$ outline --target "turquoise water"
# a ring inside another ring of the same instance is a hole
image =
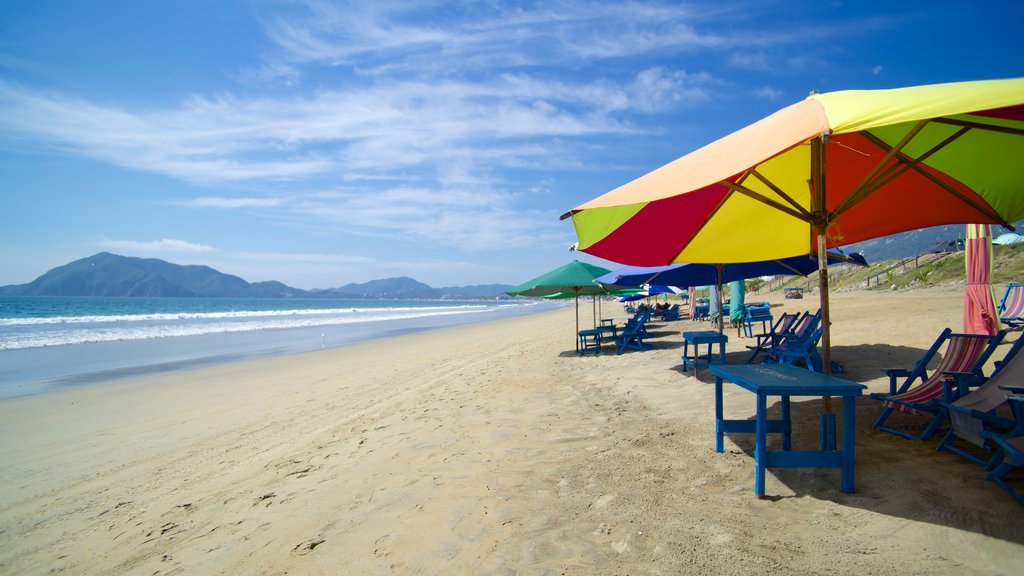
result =
[[[261,356],[279,355],[352,344],[367,340],[491,320],[552,309],[551,303],[531,301],[492,301],[317,299],[150,298],[116,298],[0,297],[0,398],[40,393],[131,376]]]

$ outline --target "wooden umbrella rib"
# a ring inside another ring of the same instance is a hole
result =
[[[812,215],[802,206],[798,202],[754,168],[752,168],[747,173],[756,178],[762,183],[782,198],[796,210],[804,214],[804,219],[809,221]]]
[[[876,165],[872,170],[867,173],[858,185],[853,188],[851,192],[836,208],[834,212],[837,216],[868,196],[873,190],[865,192],[868,186],[883,168],[927,125],[928,120],[921,120],[911,130],[907,132],[896,146],[888,149],[886,154]],[[860,133],[870,137],[869,133],[865,130]]]
[[[909,170],[914,170],[954,196],[964,203],[990,218],[994,221],[1005,226],[1009,224],[997,213],[987,207],[976,202],[920,166],[920,162],[939,150],[964,132],[959,131],[937,145],[913,162],[904,162],[904,169],[892,177],[895,177]],[[876,145],[883,149],[887,149],[888,145],[883,141],[868,133],[863,133],[865,137]],[[868,193],[875,191],[891,179],[874,187]],[[837,208],[836,215],[841,212]]]
[[[788,214],[802,221],[811,222],[811,214],[802,208],[798,210],[763,195],[744,186],[723,180],[721,184],[736,192],[768,205],[778,210]]]
[[[957,126],[988,131],[1008,134],[1018,136],[1024,136],[1024,129],[983,123],[964,120],[951,118],[933,118],[932,122]]]
[[[895,162],[877,175],[873,182],[867,183],[861,188],[850,194],[847,198],[835,212],[838,215],[908,171],[914,169],[928,158],[968,132],[969,128],[964,127],[934,146],[929,150],[915,158],[910,157],[902,153],[897,154],[894,158]],[[883,150],[889,150],[888,145],[883,141],[868,133],[863,133],[864,137]]]

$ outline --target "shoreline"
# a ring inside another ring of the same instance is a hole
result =
[[[500,308],[468,314],[441,314],[407,318],[304,327],[266,328],[257,330],[99,342],[0,350],[0,402],[8,398],[50,393],[65,389],[98,384],[103,382],[206,367],[255,358],[270,358],[317,350],[350,346],[361,342],[450,328],[456,326],[497,321],[506,318],[543,312],[546,308],[545,307]]]
[[[67,572],[200,573],[527,573],[532,574],[719,573],[1011,574],[1024,562],[1024,532],[1015,503],[970,462],[934,451],[933,443],[916,443],[869,430],[879,405],[864,398],[857,403],[857,493],[839,493],[837,471],[769,469],[766,500],[753,497],[752,437],[729,434],[724,455],[713,453],[713,380],[680,372],[681,330],[698,326],[687,320],[652,325],[652,351],[577,356],[571,307],[539,314],[288,356],[249,360],[0,402],[0,571],[12,573]],[[962,314],[962,292],[934,291],[915,294],[833,294],[835,357],[847,366],[846,378],[868,384],[873,392],[888,387],[877,368],[910,362]],[[817,440],[816,401],[794,402],[794,446]],[[734,386],[726,387],[727,415],[753,415],[753,397]],[[744,339],[734,339],[730,334],[729,362],[745,361]],[[810,295],[801,301],[771,301],[781,309],[818,304]]]

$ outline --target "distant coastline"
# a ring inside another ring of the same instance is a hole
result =
[[[174,297],[179,298],[316,298],[453,300],[506,298],[503,292],[513,286],[502,284],[491,284],[435,288],[408,277],[398,277],[342,285],[334,288],[307,290],[292,287],[276,281],[250,283],[239,277],[221,272],[206,266],[173,264],[159,259],[129,257],[104,252],[51,269],[28,284],[0,286],[0,296]]]

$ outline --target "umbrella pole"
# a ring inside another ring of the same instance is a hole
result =
[[[576,345],[576,352],[579,353],[579,315],[578,304],[579,294],[578,289],[575,293],[575,305],[576,327],[576,332],[577,336],[575,337]]]
[[[827,268],[826,236],[822,233],[818,233],[819,286],[820,304],[822,312],[822,350],[823,372],[827,375],[831,375],[831,352],[829,306],[829,282]],[[825,397],[825,412],[831,412],[831,405],[829,397]]]
[[[812,196],[812,211],[816,217],[819,282],[819,294],[821,310],[822,348],[822,370],[825,375],[831,375],[831,353],[828,264],[827,253],[827,230],[828,226],[826,194],[826,173],[825,166],[826,152],[825,145],[828,140],[828,133],[823,133],[820,137],[812,140],[811,152],[812,168],[811,174],[813,195]],[[836,444],[835,416],[832,411],[831,398],[827,396],[822,398],[823,412],[820,416],[820,446],[822,450],[835,450]]]
[[[718,298],[719,303],[718,329],[720,336],[724,331],[724,292],[722,284],[723,284],[723,272],[724,264],[716,264],[717,288],[719,296]]]

